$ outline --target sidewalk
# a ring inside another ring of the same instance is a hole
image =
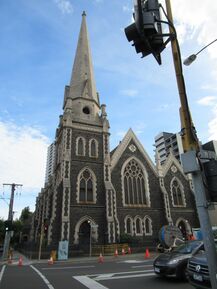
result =
[[[149,258],[145,258],[145,253],[127,254],[123,256],[124,255],[119,255],[116,257],[113,255],[109,255],[103,256],[104,262],[111,262],[116,261],[120,262],[130,260],[144,261],[147,260],[154,260],[158,253],[154,252],[151,252]],[[38,259],[28,259],[27,257],[20,253],[16,251],[13,251],[12,265],[18,265],[20,256],[22,259],[22,265],[38,264],[40,263],[45,264],[43,263],[48,263],[47,259],[36,260]],[[69,259],[65,260],[57,260],[53,263],[59,264],[64,263],[68,263],[75,264],[85,262],[85,263],[98,262],[99,258],[99,256],[92,256],[90,257],[70,257]],[[0,260],[0,265],[5,264],[9,264],[7,263],[9,262]]]

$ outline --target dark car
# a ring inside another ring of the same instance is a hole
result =
[[[180,279],[186,280],[187,276],[187,265],[189,258],[191,258],[193,254],[194,254],[199,251],[202,246],[203,246],[203,242],[198,240],[195,240],[191,241],[187,241],[174,249],[170,252],[161,254],[155,259],[153,264],[155,273],[160,276],[171,276],[173,275]]]
[[[206,254],[204,250],[204,247],[202,247],[198,253],[193,256],[189,259],[187,268],[188,272],[188,279],[191,284],[192,285],[197,288],[211,288],[210,278],[209,273]],[[217,240],[215,240],[216,249],[217,251]]]

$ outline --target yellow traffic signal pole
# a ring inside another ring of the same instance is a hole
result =
[[[170,23],[170,33],[174,35],[175,33],[175,37],[171,40],[173,59],[177,82],[181,106],[180,111],[180,115],[182,130],[181,130],[184,153],[181,157],[183,169],[185,173],[191,173],[193,182],[196,205],[202,233],[208,264],[211,284],[213,289],[217,289],[217,257],[212,229],[210,222],[208,211],[208,207],[206,198],[204,185],[202,177],[202,173],[200,168],[199,149],[199,144],[195,129],[192,121],[186,93],[185,84],[182,69],[181,56],[178,42],[173,24],[173,20],[171,7],[170,0],[165,0],[166,4],[167,14],[168,19]]]

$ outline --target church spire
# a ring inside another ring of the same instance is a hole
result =
[[[82,20],[79,37],[77,47],[73,68],[71,77],[70,86],[70,98],[74,99],[80,97],[87,99],[94,100],[99,107],[99,102],[98,95],[96,91],[95,81],[94,77],[92,60],[90,48],[87,28],[86,21],[86,15],[85,10],[82,15]]]

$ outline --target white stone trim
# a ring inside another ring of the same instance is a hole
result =
[[[185,196],[184,187],[181,182],[177,177],[173,177],[170,183],[170,190],[172,203],[173,207],[179,208],[179,207],[181,208],[186,207],[186,200]],[[181,193],[183,204],[184,205],[175,205],[174,201],[172,187],[173,189],[173,182],[176,180],[177,181],[180,187]]]
[[[86,141],[84,137],[80,136],[76,138],[76,155],[79,156],[85,156],[86,154]],[[82,140],[83,152],[83,154],[79,154],[79,153],[78,150],[79,152],[79,147],[78,147],[80,139]]]
[[[144,234],[147,236],[151,236],[153,233],[152,219],[147,215],[144,217]],[[150,230],[150,232],[147,232],[146,224],[146,220],[150,221],[149,222]]]
[[[98,153],[99,155],[98,150],[98,146],[99,148],[98,142],[95,138],[91,138],[89,141],[89,157],[94,158],[98,158]],[[92,142],[95,142],[96,155],[92,155],[91,146]]]
[[[80,177],[82,173],[86,170],[88,170],[92,176],[93,182],[93,203],[95,204],[97,201],[97,181],[95,173],[94,174],[93,170],[86,166],[86,167],[83,168],[79,173],[77,177],[76,192],[76,199],[77,203],[80,203],[79,197],[81,196],[79,196],[80,190]],[[89,203],[88,201],[87,203]]]
[[[150,195],[149,180],[147,171],[142,162],[137,158],[133,156],[126,160],[122,166],[121,171],[121,176],[122,192],[122,196],[123,206],[126,207],[150,207],[151,205]],[[144,177],[145,184],[145,188],[146,198],[147,204],[126,204],[125,202],[125,198],[124,181],[124,172],[126,165],[132,160],[134,160],[138,163],[142,170]]]
[[[142,154],[150,166],[156,176],[158,176],[158,173],[156,167],[140,142],[132,130],[133,129],[129,129],[127,133],[117,148],[112,156],[111,161],[111,170],[113,170],[119,160],[121,156],[125,150],[129,145],[130,141],[133,140],[136,146]]]
[[[134,217],[134,221],[135,233],[136,236],[142,236],[143,234],[143,225],[142,218],[141,217],[137,215],[137,216]],[[137,232],[137,224],[136,223],[138,219],[140,223],[139,222],[140,229],[140,233]]]
[[[126,215],[128,216],[125,216],[124,221],[124,229],[125,233],[130,235],[133,236],[134,234],[134,223],[133,219],[130,215]],[[127,221],[129,218],[131,222],[130,223],[130,231],[131,229],[130,234],[127,230]]]
[[[82,224],[83,223],[87,221],[88,221],[92,222],[90,223],[96,226],[97,224],[90,216],[86,215],[86,216],[81,217],[79,221],[76,223],[74,235],[74,244],[79,244],[79,233],[80,227]],[[92,231],[92,238],[94,238],[97,243],[98,241],[98,229],[100,228],[96,227],[96,229],[93,233]]]

